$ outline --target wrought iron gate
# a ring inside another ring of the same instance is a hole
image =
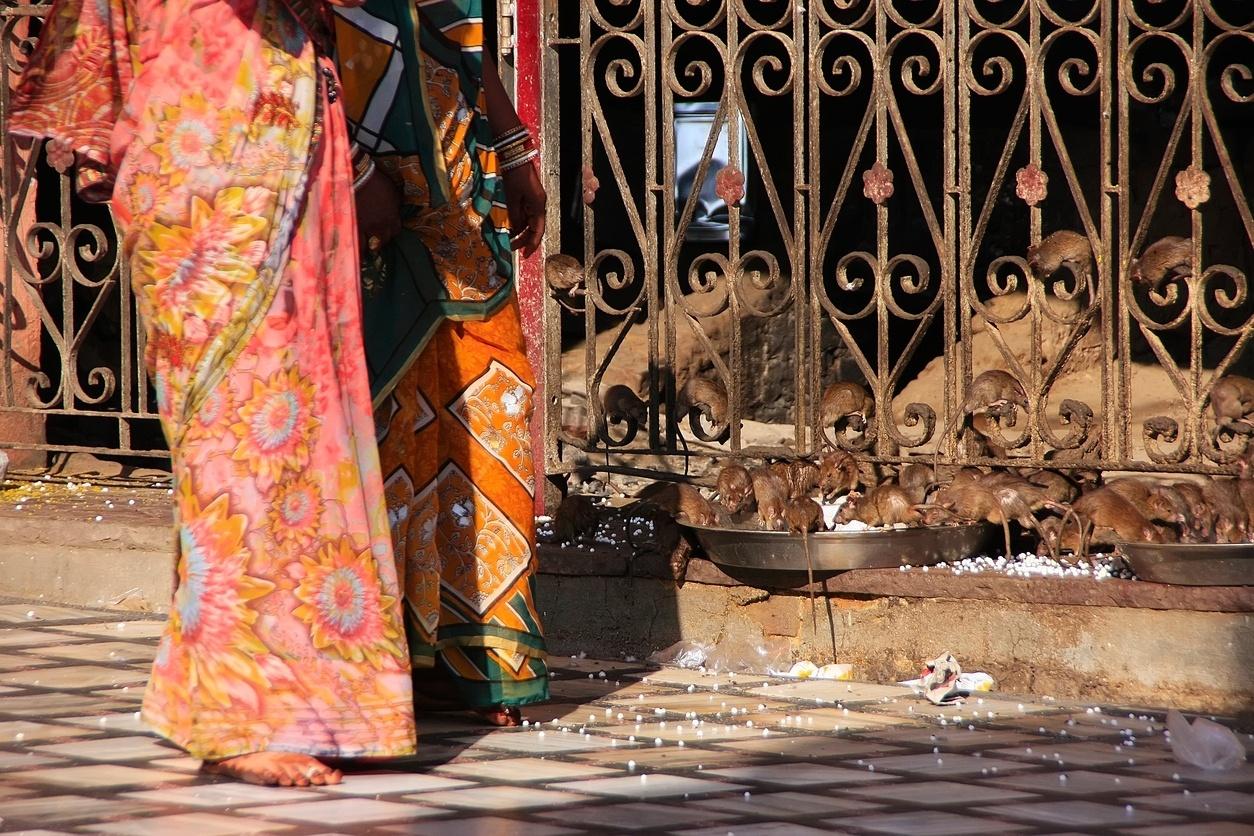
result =
[[[41,147],[20,146],[9,136],[7,124],[11,88],[35,42],[38,25],[49,5],[6,2],[0,6],[0,28],[4,49],[0,72],[0,133],[4,138],[0,185],[3,239],[3,282],[0,291],[0,448],[123,453],[151,457],[165,456],[148,380],[142,363],[143,335],[136,327],[133,302],[124,268],[117,256],[117,234],[107,209],[78,202],[62,160],[46,160]],[[45,427],[55,435],[50,443]]]
[[[563,472],[591,454],[617,465],[679,470],[685,457],[850,448],[887,460],[941,446],[960,461],[1073,461],[1113,468],[1220,470],[1248,436],[1243,421],[1218,428],[1207,404],[1215,380],[1250,368],[1254,227],[1249,198],[1254,80],[1248,56],[1254,33],[1250,4],[1231,0],[545,0],[545,165],[551,194],[549,251],[577,257],[575,285],[546,299],[547,454],[549,472]],[[0,22],[5,48],[0,87],[4,252],[0,362],[0,446],[163,455],[130,296],[108,215],[73,200],[68,178],[7,136],[8,89],[33,43],[28,27],[48,6],[2,0]],[[961,398],[971,378],[996,365],[1024,380],[1027,408],[975,415],[993,444],[983,450],[967,445]],[[1053,274],[1032,275],[1027,248],[1057,230],[1074,230],[1086,244]],[[837,379],[865,382],[876,406],[823,425],[821,395]],[[1187,264],[1153,282],[1132,279],[1149,246],[1167,236],[1186,239]],[[682,110],[693,102],[712,112],[696,170],[676,171],[685,151]],[[55,438],[5,437],[14,416],[60,423]],[[690,233],[722,223],[726,244]]]
[[[582,463],[677,470],[699,457],[851,449],[888,461],[941,448],[957,461],[1207,472],[1223,471],[1254,430],[1246,420],[1216,421],[1208,405],[1215,381],[1250,367],[1254,308],[1248,292],[1254,236],[1248,191],[1254,166],[1253,8],[1219,0],[547,0],[545,18],[545,160],[550,193],[546,368],[548,471],[560,474]],[[963,399],[973,377],[997,367],[1021,380],[1026,399],[974,410]],[[713,111],[694,172],[676,166],[680,105],[698,101]],[[726,220],[725,243],[712,244],[689,233],[709,213]],[[841,403],[833,382],[864,383],[874,404]]]

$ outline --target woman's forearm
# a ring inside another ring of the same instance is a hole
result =
[[[522,123],[502,83],[494,60],[485,52],[483,59],[483,76],[482,81],[486,102],[486,116],[493,136],[499,136]]]

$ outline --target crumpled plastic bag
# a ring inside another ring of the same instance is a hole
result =
[[[755,625],[735,625],[728,628],[715,644],[696,640],[682,640],[649,656],[648,660],[655,663],[673,665],[683,668],[703,668],[711,672],[746,672],[777,674],[787,672],[791,664],[792,652],[789,641],[782,637],[765,637],[760,628]]]
[[[947,650],[935,659],[925,663],[925,669],[920,678],[899,683],[926,697],[932,704],[944,706],[952,705],[961,701],[976,692],[988,692],[994,690],[995,682],[991,676],[983,672],[963,672],[957,659]]]
[[[698,668],[704,666],[707,658],[713,646],[707,643],[693,640],[679,640],[667,648],[654,652],[648,656],[648,661],[658,664],[673,665],[682,668]]]
[[[1183,764],[1207,770],[1230,770],[1238,768],[1246,759],[1245,748],[1233,731],[1222,725],[1204,718],[1196,718],[1192,724],[1178,711],[1172,709],[1167,716],[1167,725],[1170,736],[1170,746],[1176,760]]]
[[[790,643],[783,637],[766,638],[760,628],[755,625],[748,626],[736,625],[726,629],[724,633],[706,660],[707,669],[717,672],[749,672],[775,674],[787,671],[790,667],[792,653]]]
[[[921,684],[925,695],[931,703],[942,705],[961,699],[956,687],[962,672],[960,664],[950,652],[946,651],[935,659],[927,663]]]

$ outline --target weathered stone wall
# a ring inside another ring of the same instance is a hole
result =
[[[835,628],[836,662],[853,664],[857,680],[891,682],[916,677],[923,661],[949,649],[967,669],[988,671],[998,682],[998,690],[1133,705],[1169,706],[1225,714],[1254,713],[1254,615],[1249,613],[1048,604],[999,600],[838,595],[819,603],[818,631],[813,630],[808,597],[795,594],[771,594],[751,588],[689,582],[680,590],[665,579],[542,575],[537,588],[552,651],[561,654],[583,652],[602,656],[643,655],[683,639],[713,640],[739,626],[758,625],[767,636],[783,636],[791,642],[799,659],[832,662],[832,624]]]

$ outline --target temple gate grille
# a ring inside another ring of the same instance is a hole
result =
[[[1254,430],[1246,421],[1217,424],[1209,409],[1211,387],[1226,374],[1250,374],[1254,222],[1248,197],[1254,160],[1254,8],[1232,0],[543,0],[544,171],[550,194],[547,274],[559,282],[545,291],[545,454],[550,474],[584,465],[677,474],[701,459],[846,449],[883,461],[942,450],[954,461],[1204,472],[1223,472]],[[126,271],[107,210],[78,202],[58,161],[11,141],[7,129],[10,90],[48,6],[0,0],[3,251],[0,339],[0,448],[165,456]],[[1009,371],[1022,383],[1026,401],[968,415],[962,404],[970,380],[993,367]],[[822,395],[838,379],[864,385],[871,404],[823,414]],[[1058,243],[1029,266],[1029,249],[1044,239]],[[1184,253],[1169,264],[1154,253]]]
[[[1214,381],[1251,368],[1252,305],[1248,291],[1254,240],[1249,198],[1254,136],[1254,9],[1238,2],[1171,0],[551,0],[545,5],[545,169],[551,195],[546,328],[547,469],[551,474],[586,467],[679,473],[701,458],[821,452],[838,446],[886,462],[941,449],[958,462],[1204,472],[1224,471],[1254,429],[1240,420],[1217,425],[1208,408]],[[963,397],[972,378],[991,369],[1006,369],[1022,383],[1025,401],[968,414]],[[861,383],[874,403],[822,403],[837,380]],[[1040,251],[1033,271],[1028,250],[1060,230]]]

